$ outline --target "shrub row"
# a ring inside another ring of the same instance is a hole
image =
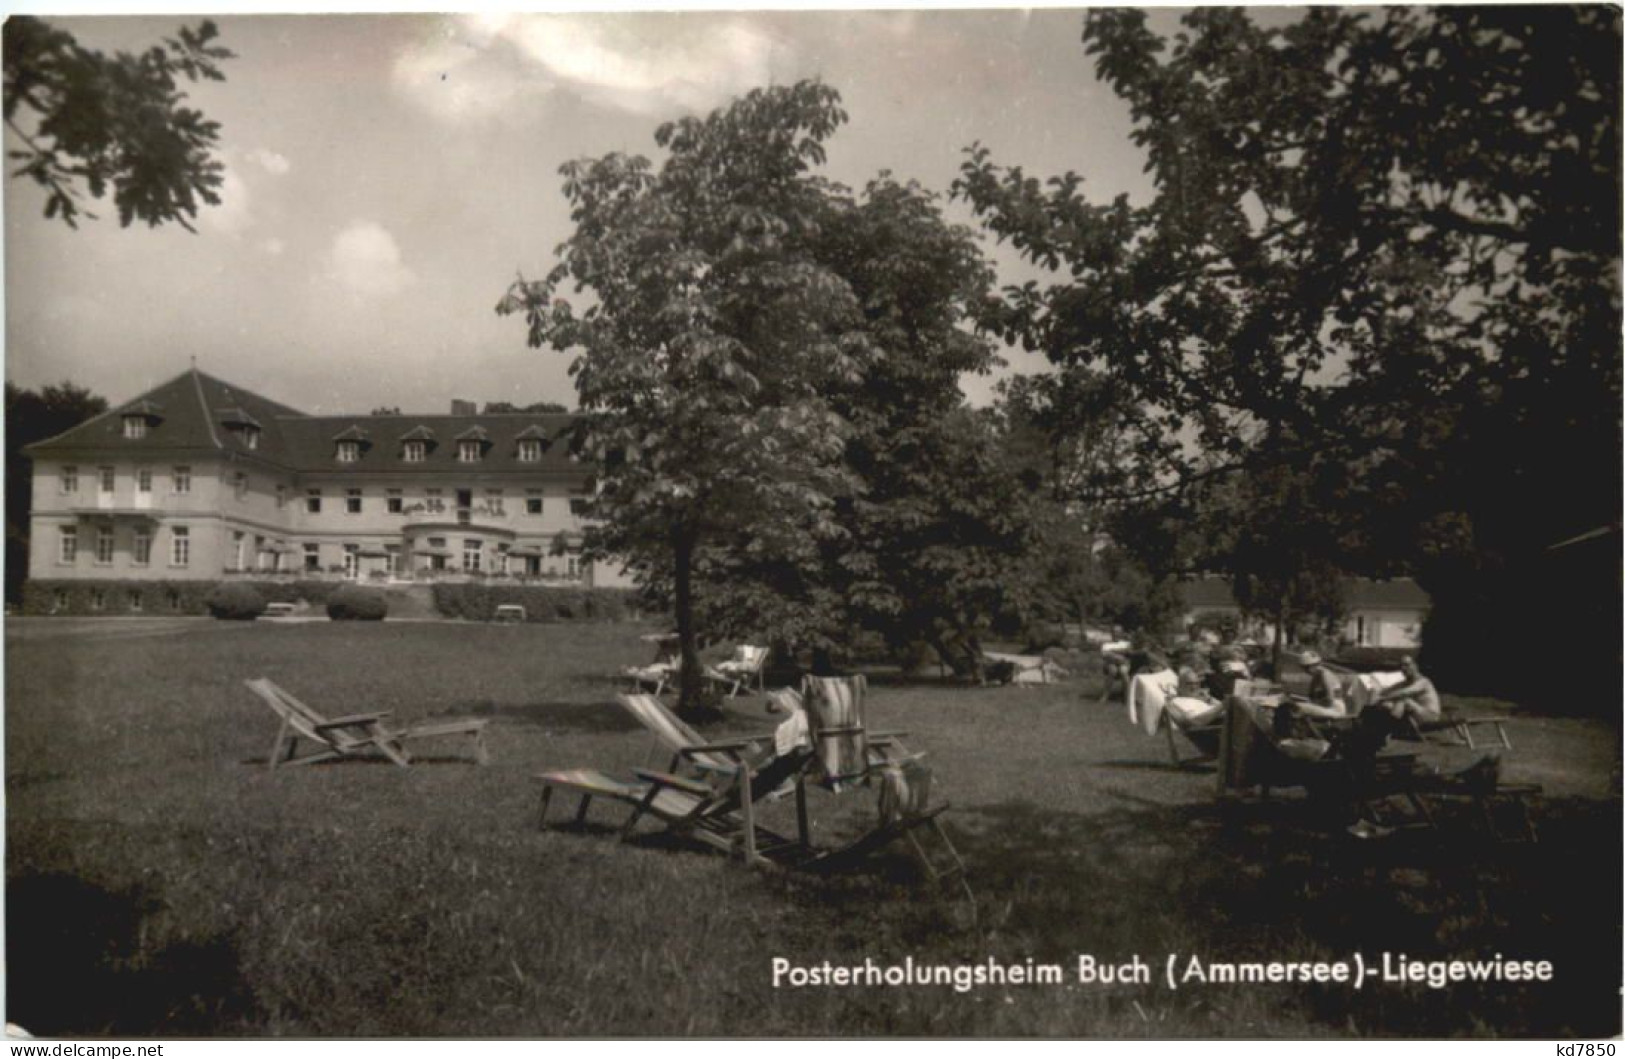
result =
[[[221,591],[246,590],[256,594],[262,604],[274,602],[305,602],[317,607],[323,606],[337,590],[346,586],[344,582],[279,580],[257,582],[77,580],[30,580],[23,585],[22,613],[30,615],[121,615],[144,614],[171,615],[202,615],[211,613],[210,601]]]
[[[217,598],[217,590],[232,592],[238,601],[225,607],[237,617],[245,607],[261,614],[264,604],[276,602],[307,603],[314,608],[326,608],[337,592],[361,588],[346,582],[319,580],[231,581],[147,581],[77,580],[31,580],[24,584],[22,613],[30,615],[210,615],[210,601]],[[630,589],[578,588],[471,582],[434,584],[433,593],[436,608],[443,617],[489,622],[500,604],[518,604],[525,608],[528,621],[618,621],[637,616],[636,592]],[[256,593],[261,605],[249,608],[249,592]],[[386,600],[389,593],[366,589]]]
[[[617,621],[636,616],[636,592],[630,589],[588,588],[571,588],[548,586],[511,585],[486,582],[463,582],[459,583],[435,583],[433,589],[435,607],[442,616],[477,621],[491,621],[499,605],[516,604],[525,608],[527,622],[578,621]]]

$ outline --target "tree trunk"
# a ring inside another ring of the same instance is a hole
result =
[[[1272,649],[1272,680],[1279,684],[1282,668],[1282,659],[1284,651],[1284,630],[1287,609],[1284,598],[1277,601],[1274,616],[1274,629]]]
[[[692,597],[692,565],[695,542],[691,533],[682,529],[674,529],[672,535],[674,562],[674,605],[679,645],[679,698],[677,708],[679,715],[693,716],[701,711],[702,684]]]

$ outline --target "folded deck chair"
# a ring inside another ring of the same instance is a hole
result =
[[[726,686],[725,694],[731,698],[754,683],[757,692],[765,692],[764,674],[770,648],[742,644],[737,647],[734,656],[727,660],[706,668],[703,675],[707,679]]]
[[[694,839],[730,854],[738,852],[749,865],[768,863],[795,864],[807,859],[808,848],[804,833],[798,840],[783,837],[756,823],[755,805],[796,778],[806,766],[809,752],[801,748],[788,755],[774,755],[757,765],[743,759],[731,772],[706,782],[663,772],[636,768],[632,779],[621,779],[594,769],[554,771],[538,775],[543,786],[540,821],[545,830],[549,803],[555,789],[580,795],[576,821],[583,822],[593,798],[613,800],[633,807],[620,829],[623,840],[630,837],[641,820],[653,818],[673,834]],[[694,752],[705,753],[741,747],[739,743],[705,745]]]
[[[403,768],[412,762],[405,743],[419,739],[458,735],[472,738],[476,761],[483,766],[489,760],[484,738],[486,720],[470,719],[429,722],[399,729],[388,725],[388,710],[327,718],[267,678],[245,680],[245,685],[277,714],[281,722],[268,764],[273,769],[283,764],[307,764],[343,757],[363,756],[375,751]],[[315,748],[302,756],[294,756],[300,738],[315,744]]]

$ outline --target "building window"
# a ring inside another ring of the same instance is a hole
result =
[[[123,417],[123,435],[126,439],[139,440],[146,437],[148,425],[145,417],[140,415],[131,415]]]
[[[141,591],[131,590],[127,596],[127,607],[129,611],[136,613],[142,612],[144,607],[144,600]]]
[[[190,494],[191,480],[190,468],[186,466],[175,466],[172,473],[173,489],[174,494]]]
[[[460,462],[479,462],[481,458],[481,443],[474,439],[468,439],[458,441],[458,458]]]
[[[433,548],[445,548],[447,544],[447,539],[443,537],[430,537],[428,540],[428,545]]]
[[[172,611],[179,611],[181,608],[181,594],[176,590],[171,589],[166,594],[166,601],[168,608]]]
[[[60,475],[60,491],[65,494],[77,493],[78,487],[77,466],[66,465],[61,468]]]
[[[99,565],[111,565],[114,555],[114,532],[111,526],[98,527],[95,544],[95,562]]]
[[[477,539],[464,539],[463,544],[463,570],[470,572],[476,572],[482,569],[482,549],[481,542]]]
[[[189,528],[184,526],[176,526],[171,528],[171,543],[172,547],[170,560],[171,565],[183,567],[189,565],[190,553],[190,545]]]
[[[277,508],[281,509],[285,507],[287,498],[287,486],[278,483],[275,488],[275,500]]]
[[[53,594],[53,612],[58,612],[67,610],[69,605],[69,596],[67,591],[63,589],[57,589]]]
[[[488,512],[495,516],[505,516],[503,489],[486,489],[486,503]]]
[[[530,490],[526,498],[526,513],[529,515],[539,515],[543,514],[543,498],[539,491],[535,490]]]
[[[337,442],[336,457],[337,461],[343,463],[352,463],[358,461],[360,453],[360,446],[358,441],[350,440],[345,440]]]
[[[541,457],[541,442],[537,439],[521,439],[518,444],[518,458],[520,462],[538,462]]]
[[[150,468],[141,468],[137,470],[136,481],[136,492],[143,494],[150,494],[152,491],[152,472]]]
[[[319,545],[314,543],[305,543],[303,546],[304,566],[305,571],[320,571],[320,564]]]
[[[346,513],[351,514],[358,514],[362,513],[362,490],[358,488],[346,489]]]
[[[409,440],[404,443],[403,452],[403,461],[414,463],[424,462],[426,456],[427,442],[420,440]]]
[[[313,514],[319,514],[322,509],[322,502],[321,489],[307,489],[307,512]]]
[[[233,531],[233,569],[240,571],[246,569],[246,534],[242,531]]]
[[[358,578],[360,570],[359,544],[347,543],[343,546],[343,569],[345,577],[351,579]]]
[[[403,491],[400,489],[386,489],[386,508],[388,513],[395,514],[399,514],[403,512]]]
[[[105,590],[99,589],[92,589],[89,595],[89,602],[91,610],[100,611],[105,609],[106,601],[106,595]]]
[[[151,532],[144,530],[139,530],[133,535],[132,546],[132,562],[137,565],[145,565],[150,564],[152,539]]]
[[[252,426],[245,426],[241,431],[240,435],[246,448],[253,450],[257,449],[260,437],[260,432],[259,428]]]
[[[401,547],[395,544],[386,544],[385,548],[386,556],[386,571],[392,575],[399,575],[403,570]]]
[[[575,580],[580,579],[581,573],[581,564],[579,556],[573,554],[566,556],[566,575],[568,579]]]
[[[71,526],[60,526],[59,531],[59,562],[65,564],[71,564],[76,563],[78,539],[77,527]]]
[[[570,513],[574,516],[586,516],[588,513],[588,500],[585,498],[571,498],[569,502]]]
[[[107,466],[98,467],[98,487],[100,493],[109,495],[114,492],[116,476],[114,467]]]
[[[239,499],[245,499],[249,491],[249,482],[248,475],[243,472],[237,472],[234,477],[234,488],[235,496]]]

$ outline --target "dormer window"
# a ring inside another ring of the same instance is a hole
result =
[[[139,440],[147,437],[150,427],[163,419],[160,406],[150,401],[141,400],[125,408],[122,413],[123,438],[133,440]]]
[[[402,457],[404,462],[415,463],[425,462],[427,450],[427,442],[422,440],[409,440],[404,443]]]
[[[537,439],[531,438],[529,439],[521,439],[518,443],[517,455],[520,462],[538,462],[541,458],[541,442]]]
[[[485,449],[491,445],[489,435],[482,427],[474,426],[457,436],[457,457],[459,462],[472,463],[482,460]]]
[[[354,463],[359,461],[363,450],[367,443],[367,434],[357,426],[352,426],[334,436],[335,452],[336,461],[342,463]]]
[[[228,431],[239,440],[244,447],[250,449],[257,449],[261,432],[261,425],[256,419],[241,408],[229,408],[220,412],[220,420]]]

